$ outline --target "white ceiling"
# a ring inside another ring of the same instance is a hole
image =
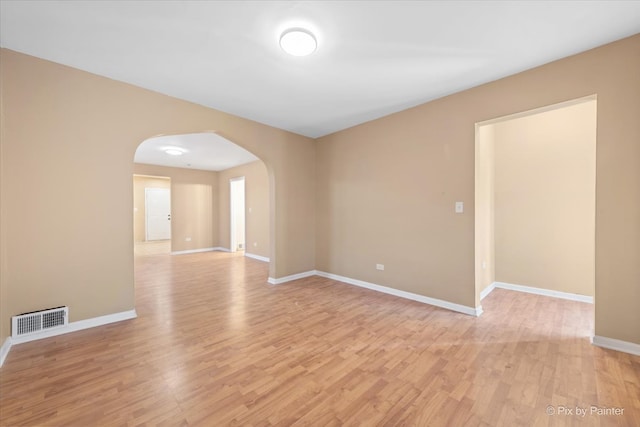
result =
[[[258,158],[243,148],[214,133],[192,133],[194,134],[173,135],[161,136],[148,139],[142,142],[135,154],[134,162],[139,163],[215,171],[219,171],[258,160]],[[183,155],[177,156],[167,154],[165,150],[172,147],[181,149]]]
[[[119,80],[311,137],[321,136],[640,32],[640,1],[170,1],[0,1],[0,44],[4,47]],[[304,26],[314,32],[320,46],[310,57],[291,57],[280,50],[277,38],[288,26]]]

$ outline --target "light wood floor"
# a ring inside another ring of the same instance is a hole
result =
[[[33,425],[80,426],[137,425],[256,425],[370,426],[379,425],[444,426],[589,425],[640,426],[640,358],[591,346],[588,340],[593,327],[593,305],[497,289],[484,300],[485,315],[476,318],[316,277],[276,286],[267,285],[267,264],[227,253],[202,253],[198,254],[145,256],[136,258],[136,319],[15,346],[0,371],[0,423],[4,426]],[[546,411],[577,407],[588,409],[587,415],[548,415]],[[591,406],[623,409],[623,415],[589,414]]]
[[[161,240],[159,241],[154,241],[134,242],[134,254],[137,256],[150,255],[169,254],[171,251],[171,240]]]

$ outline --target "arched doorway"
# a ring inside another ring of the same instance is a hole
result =
[[[252,153],[214,132],[195,133],[155,136],[142,141],[136,151],[134,159],[134,179],[158,182],[162,179],[170,180],[171,207],[170,214],[164,217],[170,222],[171,236],[169,252],[173,254],[212,251],[243,251],[244,255],[270,263],[272,245],[270,195],[272,184],[265,163]],[[245,241],[232,247],[231,242],[232,221],[230,196],[230,182],[243,178],[246,186],[243,217]],[[150,235],[138,228],[149,226],[142,217],[148,213],[142,212],[140,198],[143,193],[139,183],[134,190],[134,246],[142,245],[142,237]]]

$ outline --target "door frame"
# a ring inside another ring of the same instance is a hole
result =
[[[229,188],[230,218],[230,252],[234,252],[246,249],[246,244],[243,245],[241,249],[239,247],[238,237],[236,234],[236,216],[240,215],[242,219],[244,230],[245,228],[245,243],[246,243],[246,217],[245,209],[246,197],[245,192],[246,188],[245,181],[245,176],[230,178],[229,183]],[[235,207],[236,197],[239,197],[234,190],[234,183],[238,182],[242,182],[242,209],[237,213]]]

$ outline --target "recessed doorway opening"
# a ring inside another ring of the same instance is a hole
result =
[[[540,294],[584,302],[594,302],[595,288],[595,179],[597,100],[594,95],[534,110],[494,119],[476,124],[475,229],[475,271],[476,305],[496,287]]]
[[[171,177],[143,175],[135,174],[133,178],[134,194],[133,220],[134,224],[134,255],[148,255],[167,254],[171,252]]]
[[[230,251],[233,252],[244,251],[246,247],[245,240],[245,177],[239,177],[230,179]]]

